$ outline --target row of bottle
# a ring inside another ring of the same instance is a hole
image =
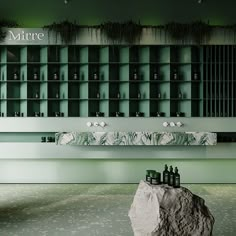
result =
[[[143,76],[138,73],[136,69],[133,71],[133,75],[129,78],[132,80],[141,80],[141,79]],[[99,73],[95,72],[94,72],[91,79],[94,80],[103,80],[105,76],[101,75],[99,77]],[[79,80],[81,76],[81,80],[84,80],[84,76],[83,73],[80,77],[79,74],[76,72],[74,72],[71,78],[73,80]],[[177,80],[181,79],[181,77],[178,72],[174,70],[174,71],[171,78],[173,80]],[[154,71],[151,79],[154,80],[160,80],[161,78],[161,76],[155,71]],[[55,80],[59,80],[60,78],[59,74],[56,72],[54,72],[52,76],[52,79]],[[193,72],[192,79],[195,80],[199,80],[199,73],[197,72]],[[20,78],[19,74],[18,72],[14,72],[13,75],[13,80],[19,80]],[[34,72],[32,76],[32,80],[39,80],[39,76],[37,72]]]
[[[150,183],[151,184],[156,185],[163,184],[167,184],[170,186],[174,186],[172,187],[179,188],[180,186],[180,174],[178,173],[178,169],[179,168],[175,167],[175,171],[173,171],[173,167],[171,165],[168,171],[168,165],[165,165],[164,172],[163,170],[162,177],[162,182],[161,179],[161,173],[154,170],[146,170],[146,181]]]

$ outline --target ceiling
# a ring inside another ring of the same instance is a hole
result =
[[[156,25],[166,23],[171,21],[184,22],[190,22],[196,20],[203,20],[212,24],[229,24],[236,23],[235,12],[236,4],[236,0],[215,1],[217,0],[202,0],[202,4],[198,4],[198,0],[112,0],[69,0],[69,4],[64,4],[64,0],[40,0],[36,1],[30,0],[0,0],[0,14],[1,18],[4,18],[16,20],[22,27],[40,27],[55,22],[59,22],[64,20],[77,21],[77,23],[85,25],[94,25],[99,24],[105,21],[111,21],[140,20],[141,24],[148,24]]]

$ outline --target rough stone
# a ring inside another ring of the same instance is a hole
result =
[[[151,185],[147,182],[141,181],[134,197],[133,202],[129,211],[129,215],[134,234],[134,236],[211,236],[213,230],[214,218],[205,204],[205,201],[200,197],[194,194],[186,188],[182,187],[178,188],[174,188],[167,185]]]

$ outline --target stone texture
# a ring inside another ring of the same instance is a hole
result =
[[[142,181],[141,181],[135,194],[133,202],[129,211],[129,215],[134,233],[134,236],[201,236],[208,236],[212,235],[214,220],[214,218],[205,204],[203,199],[198,196],[193,194],[187,189],[183,187],[177,188],[173,188],[166,185],[158,185],[154,186]]]
[[[70,132],[62,133],[62,132],[55,135],[56,144],[61,145],[216,145],[217,138],[216,133],[204,132]]]

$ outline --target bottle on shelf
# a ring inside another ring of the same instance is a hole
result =
[[[96,95],[96,98],[99,99],[100,97],[100,92],[98,91]]]
[[[183,98],[183,95],[180,89],[178,93],[178,98],[181,99]]]
[[[193,80],[198,80],[199,78],[199,73],[195,70],[194,69],[193,76]]]
[[[58,98],[60,97],[59,91],[57,91],[55,97]]]
[[[35,96],[36,100],[37,99],[39,98],[39,93],[40,92],[36,91]]]
[[[162,93],[158,92],[157,97],[159,100],[161,98],[161,94]]]
[[[97,69],[95,69],[93,73],[93,80],[98,80],[99,79]]]
[[[35,71],[33,75],[33,80],[38,80],[38,73]]]
[[[136,67],[133,72],[133,80],[138,80],[138,73]]]
[[[58,80],[59,78],[58,73],[55,71],[53,74],[53,78],[54,80]]]
[[[168,167],[169,166],[165,165],[163,173],[163,184],[168,184],[169,182],[169,174]]]
[[[169,176],[169,180],[168,184],[169,186],[173,186],[174,184],[174,175],[173,168],[174,167],[170,166]]]
[[[75,71],[73,74],[73,80],[77,80],[78,78],[78,73]]]
[[[140,99],[141,99],[141,93],[142,92],[138,91],[137,98]]]
[[[173,80],[178,80],[178,74],[176,69],[174,69],[173,74]]]
[[[118,92],[117,95],[117,99],[120,99],[120,92]]]
[[[179,168],[175,167],[174,178],[174,185],[172,185],[176,188],[179,188],[180,186],[180,174],[178,173],[178,169]]]
[[[156,69],[154,69],[153,76],[153,80],[158,80],[159,78],[158,79],[158,74]]]
[[[19,78],[18,73],[16,70],[13,75],[13,79],[16,80],[20,79]]]

